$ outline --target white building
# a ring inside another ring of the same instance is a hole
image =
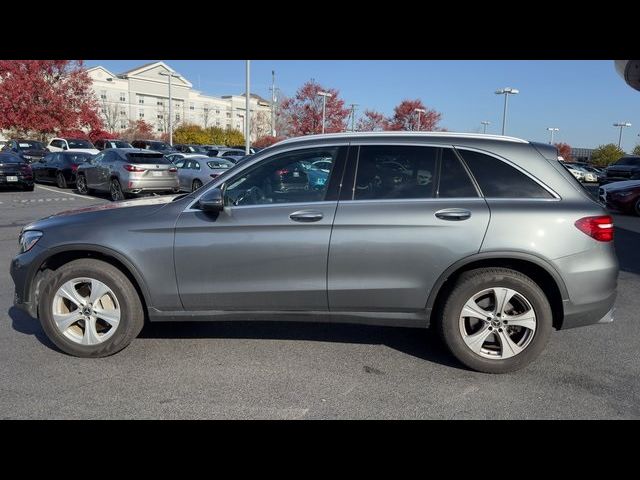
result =
[[[88,70],[101,109],[101,113],[107,129],[116,132],[126,129],[131,121],[144,120],[154,126],[158,135],[168,131],[169,109],[169,76],[160,73],[171,74],[171,95],[173,103],[173,129],[183,123],[193,123],[205,127],[234,128],[244,133],[245,123],[245,97],[241,95],[231,95],[219,97],[205,95],[194,89],[192,83],[163,62],[153,62],[120,74],[114,74],[101,66],[94,67]],[[250,101],[251,121],[251,140],[270,133],[271,103],[256,95],[251,95]]]

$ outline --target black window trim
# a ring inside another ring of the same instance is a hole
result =
[[[462,154],[457,150],[467,150],[486,155],[494,158],[517,170],[540,186],[546,191],[551,194],[553,198],[509,197],[491,197],[485,196],[478,185],[482,198],[494,200],[507,200],[512,201],[516,200],[525,201],[557,201],[561,200],[561,196],[533,175],[513,162],[490,151],[464,145],[454,145],[452,146],[467,169],[470,170]],[[471,178],[477,183],[472,173]]]
[[[233,176],[226,178],[226,172],[221,175],[225,175],[224,182],[220,183],[221,178],[217,178],[207,184],[207,189],[198,190],[199,194],[190,202],[183,211],[183,213],[202,212],[197,207],[199,199],[209,191],[214,188],[224,188],[225,184],[231,181],[239,175],[263,163],[272,159],[276,156],[301,150],[305,150],[327,148],[338,148],[338,152],[332,172],[330,173],[329,182],[324,200],[320,202],[312,202],[315,204],[327,204],[338,202],[347,163],[347,156],[350,150],[350,141],[335,141],[337,142],[314,144],[303,144],[292,147],[270,151],[264,150],[267,155],[263,156],[255,154],[255,158],[248,162],[244,163],[238,171],[234,172]],[[307,202],[292,202],[288,203],[269,204],[259,205],[245,205],[233,206],[229,208],[266,208],[276,206],[300,205]],[[227,170],[232,171],[236,169],[232,167]]]

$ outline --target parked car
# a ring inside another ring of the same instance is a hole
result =
[[[8,152],[4,151],[0,153],[0,186],[18,187],[26,191],[34,191],[34,186],[33,177],[31,165],[22,158],[13,152]]]
[[[211,158],[204,155],[191,154],[193,155],[188,155],[174,163],[178,171],[178,175],[180,183],[180,190],[190,192],[198,189],[234,166],[234,163],[221,158]]]
[[[32,164],[33,173],[35,182],[42,183],[51,183],[55,184],[60,188],[67,188],[76,184],[76,173],[80,165],[90,160],[94,155],[84,152],[78,152],[74,150],[64,151],[65,152],[50,153],[37,163]]]
[[[604,184],[619,181],[640,179],[640,156],[630,155],[621,158],[606,168],[606,174],[601,183]]]
[[[123,140],[113,139],[100,139],[95,142],[95,146],[98,150],[102,150],[110,148],[134,148],[131,144]]]
[[[207,154],[208,150],[205,146],[201,145],[191,144],[174,144],[174,149],[179,152],[184,153]]]
[[[14,153],[28,163],[33,163],[42,159],[48,152],[42,142],[25,139],[11,139],[6,142],[2,149],[2,151]]]
[[[598,182],[598,174],[590,170],[585,166],[574,163],[569,163],[570,168],[577,170],[582,173],[582,181],[589,183]]]
[[[321,320],[435,328],[452,354],[467,367],[484,372],[503,373],[523,368],[541,353],[552,331],[612,321],[618,271],[611,218],[558,161],[556,147],[508,137],[442,132],[367,132],[308,136],[286,140],[255,155],[190,194],[94,206],[45,218],[27,225],[19,234],[20,251],[10,266],[16,288],[15,305],[38,317],[48,338],[63,351],[80,357],[103,357],[123,349],[139,333],[145,321],[242,320]],[[324,189],[303,188],[301,162],[320,157],[331,158],[333,165]],[[382,165],[390,160],[404,166],[408,176]],[[385,174],[402,180],[384,180]]]
[[[640,180],[628,180],[624,181],[614,182],[599,187],[599,199],[609,208],[629,214],[634,214],[640,216]]]
[[[82,139],[66,138],[52,138],[46,148],[51,152],[57,152],[71,150],[93,154],[100,153],[90,141]]]
[[[240,150],[244,153],[246,151],[245,149],[245,145],[236,145],[228,147],[232,149]],[[249,153],[252,154],[258,153],[256,152],[262,149],[258,148],[250,147],[249,149]]]
[[[220,148],[218,149],[211,149],[207,151],[207,155],[211,157],[243,157],[246,155],[244,149],[240,150],[239,149],[225,148]]]
[[[571,173],[577,180],[581,182],[585,180],[585,173],[583,170],[571,165],[570,163],[560,161],[559,163]]]
[[[80,194],[86,194],[96,191],[108,192],[113,201],[121,200],[142,193],[178,193],[179,187],[177,169],[159,152],[136,149],[107,149],[92,158],[89,162],[81,164],[77,170],[77,189]]]
[[[151,150],[166,153],[176,152],[175,148],[165,142],[154,140],[135,140],[131,143],[134,148]]]

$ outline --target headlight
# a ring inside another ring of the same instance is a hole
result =
[[[42,236],[44,232],[33,230],[29,230],[22,232],[19,238],[20,253],[24,253],[30,250],[37,242]]]

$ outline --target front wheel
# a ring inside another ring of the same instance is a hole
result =
[[[523,368],[535,359],[545,347],[552,329],[552,314],[550,304],[544,293],[534,281],[522,273],[504,268],[485,268],[469,271],[461,275],[446,301],[439,324],[439,332],[444,342],[454,356],[467,367],[484,373],[507,373]]]
[[[38,313],[41,324],[49,339],[64,352],[79,357],[104,357],[115,353],[126,347],[140,332],[144,323],[144,314],[141,302],[136,290],[124,273],[109,263],[92,259],[80,259],[69,262],[56,270],[44,287],[39,300]]]
[[[192,192],[198,189],[203,186],[202,182],[198,179],[195,179],[192,184]]]
[[[84,195],[88,195],[89,191],[87,184],[86,177],[83,175],[78,175],[76,181],[76,188],[78,193]]]

